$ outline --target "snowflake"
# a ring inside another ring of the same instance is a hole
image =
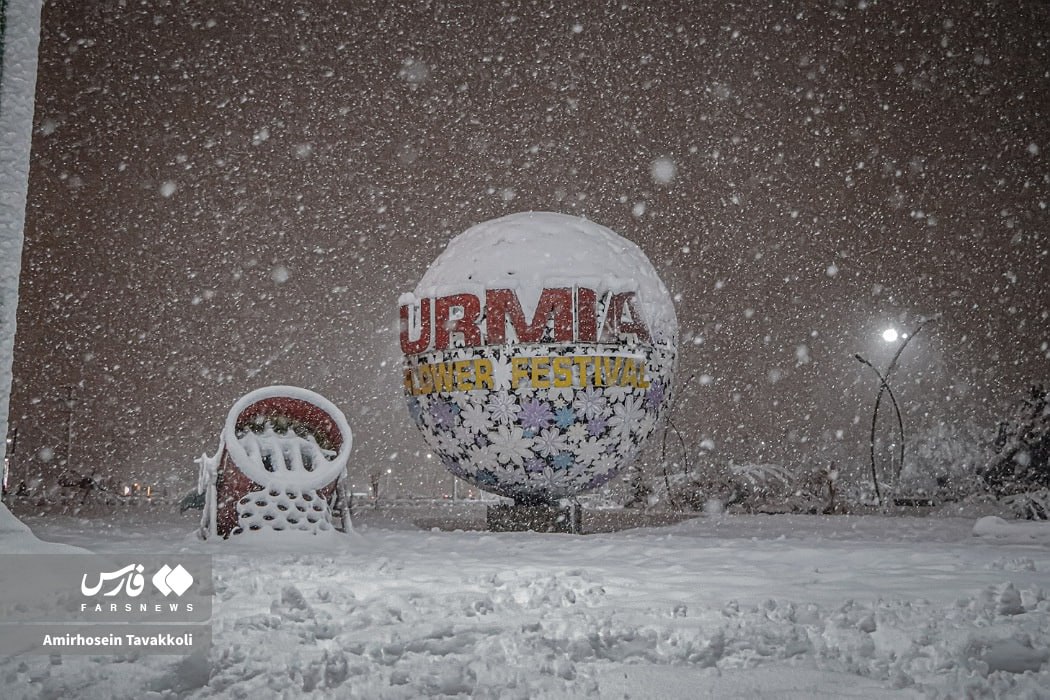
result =
[[[607,482],[612,475],[608,473],[596,473],[586,482],[584,488],[588,490],[596,488]]]
[[[479,469],[474,475],[474,480],[480,487],[498,487],[499,481],[495,473],[488,469]]]
[[[548,403],[536,399],[531,399],[522,405],[521,411],[518,417],[518,421],[524,428],[535,431],[545,428],[554,420],[554,415],[551,411]]]
[[[440,455],[445,454],[442,448],[444,443],[443,443],[440,436],[443,434],[435,430],[422,430],[422,436],[426,444],[427,444],[431,451],[438,453]]]
[[[565,493],[568,493],[571,487],[571,480],[565,472],[555,470],[548,468],[543,470],[541,482],[552,495],[560,496]]]
[[[543,430],[533,439],[533,449],[539,454],[545,457],[553,457],[567,448],[567,443],[564,437],[557,428],[551,427]]]
[[[510,461],[519,466],[523,465],[524,458],[532,456],[531,441],[523,436],[523,431],[520,427],[504,425],[500,425],[498,429],[489,436],[492,441],[491,448],[495,450],[500,462]]]
[[[457,422],[456,426],[453,428],[452,433],[457,444],[461,447],[474,444],[475,434],[461,422]]]
[[[578,482],[590,477],[593,468],[589,465],[582,462],[574,462],[565,472],[566,476],[574,482]]]
[[[578,392],[573,404],[579,414],[589,419],[595,418],[601,415],[605,411],[606,405],[606,399],[603,394],[603,390],[592,387],[589,387]]]
[[[509,423],[513,421],[521,409],[517,402],[516,398],[505,390],[491,393],[489,397],[488,412],[492,415],[492,419],[500,423]]]
[[[455,476],[458,477],[463,478],[467,477],[467,471],[461,466],[460,462],[454,459],[446,457],[442,457],[441,460],[445,469]]]
[[[523,404],[528,400],[540,393],[540,392],[532,388],[523,386],[519,386],[514,395],[516,396],[519,404]]]
[[[455,404],[457,408],[461,410],[473,402],[471,395],[473,392],[458,391],[450,394],[450,400]]]

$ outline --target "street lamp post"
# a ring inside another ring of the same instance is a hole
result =
[[[870,450],[871,470],[876,496],[881,507],[882,498],[878,482],[875,458],[876,428],[879,404],[883,390],[888,394],[894,407],[898,425],[900,448],[900,463],[903,464],[905,443],[905,436],[901,411],[895,396],[886,380],[885,376],[866,359],[857,353],[855,357],[858,361],[872,369],[880,380],[880,387],[872,417],[869,446]]]
[[[68,410],[67,419],[67,440],[65,453],[65,466],[67,470],[72,469],[73,426],[75,411],[77,400],[75,397],[75,391],[76,387],[72,385],[67,385],[63,387],[66,394],[62,401]]]
[[[897,475],[898,482],[903,468],[905,449],[905,434],[902,416],[899,405],[889,385],[888,381],[908,343],[928,324],[936,319],[927,319],[922,321],[910,335],[904,336],[904,340],[897,349],[885,372],[880,372],[868,361],[859,354],[855,354],[855,359],[872,369],[880,380],[880,384],[873,410],[870,437],[870,448],[871,472],[876,495],[881,508],[883,501],[877,478],[877,472],[875,456],[875,437],[878,414],[883,394],[888,394],[894,406],[897,418],[900,442],[899,461]],[[891,337],[884,335],[888,341],[892,342],[898,338],[895,331]]]

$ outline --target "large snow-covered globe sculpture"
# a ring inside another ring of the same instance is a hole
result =
[[[453,239],[428,270],[413,292],[400,297],[400,343],[404,354],[403,383],[410,414],[427,443],[450,472],[484,490],[514,499],[521,505],[551,504],[604,484],[636,456],[668,404],[676,365],[677,321],[672,300],[649,260],[635,244],[589,220],[553,213],[527,211],[478,224]]]

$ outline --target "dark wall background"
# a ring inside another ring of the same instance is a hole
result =
[[[951,3],[934,1],[833,3],[545,2],[84,2],[49,1],[44,13],[11,421],[19,429],[15,478],[54,477],[68,457],[66,386],[74,387],[72,468],[82,472],[192,483],[194,455],[213,450],[221,422],[236,397],[262,385],[287,382],[316,390],[343,406],[357,434],[351,467],[360,489],[371,470],[391,468],[405,491],[441,489],[450,480],[429,464],[401,401],[394,317],[398,293],[409,290],[453,235],[480,221],[523,209],[550,210],[590,217],[635,241],[645,250],[678,301],[683,381],[694,374],[673,416],[692,444],[711,439],[718,459],[774,461],[805,467],[831,459],[863,468],[875,381],[852,357],[857,351],[883,367],[894,350],[877,335],[888,325],[910,330],[924,315],[942,315],[906,349],[895,381],[911,427],[971,421],[992,429],[996,409],[1030,383],[1050,376],[1050,263],[1047,204],[1050,199],[1050,5],[1038,2]],[[674,179],[653,178],[653,162],[674,162]]]

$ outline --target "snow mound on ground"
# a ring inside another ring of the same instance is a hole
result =
[[[972,537],[973,519],[942,521],[873,517],[723,517],[671,528],[655,528],[578,538],[530,533],[420,532],[374,528],[338,541],[352,543],[340,549],[303,553],[203,543],[215,555],[213,644],[208,653],[182,659],[163,657],[64,656],[57,665],[46,656],[0,659],[0,694],[4,697],[155,698],[334,697],[395,698],[453,697],[502,698],[650,697],[785,698],[993,697],[1046,698],[1050,682],[1050,605],[1045,572],[1050,570],[1050,546]],[[154,549],[168,540],[154,521],[120,528],[121,541],[148,527]]]
[[[986,516],[977,520],[973,529],[974,536],[1016,541],[1030,541],[1050,544],[1050,521],[1043,522],[1033,521],[1018,521],[1010,522],[996,516]]]
[[[0,552],[11,554],[38,553],[85,553],[85,550],[75,547],[42,541],[35,536],[30,529],[15,516],[10,511],[6,506],[0,503]]]
[[[1028,672],[1038,672],[1040,668],[1050,657],[1050,652],[1046,649],[1035,649],[1028,643],[1012,638],[1000,639],[975,639],[966,647],[966,655],[974,668],[983,675],[998,671],[1017,674]]]
[[[228,539],[217,538],[202,546],[202,550],[214,553],[237,551],[250,552],[293,554],[298,553],[345,552],[349,544],[354,541],[354,534],[340,532],[333,530],[306,531],[288,530],[279,531],[271,530],[259,530],[257,531],[246,531]]]
[[[216,577],[215,644],[209,655],[184,660],[176,673],[170,660],[143,658],[131,667],[101,657],[64,659],[60,668],[33,661],[28,672],[46,673],[8,697],[59,696],[76,688],[77,697],[120,697],[113,685],[130,681],[159,690],[199,691],[199,697],[324,697],[334,695],[386,698],[455,697],[502,698],[569,697],[681,697],[757,697],[779,677],[777,697],[916,697],[965,688],[990,697],[1025,696],[1046,680],[1047,605],[1037,590],[1019,590],[1018,597],[1029,602],[1016,615],[999,612],[1005,591],[994,587],[951,604],[916,601],[850,601],[836,608],[775,598],[755,605],[730,601],[719,607],[650,602],[632,606],[602,578],[582,569],[547,573],[531,567],[486,574],[469,573],[435,579],[393,557],[376,557],[348,570],[346,559],[313,555],[283,555],[268,563],[273,572],[260,571],[258,558],[226,559]]]

